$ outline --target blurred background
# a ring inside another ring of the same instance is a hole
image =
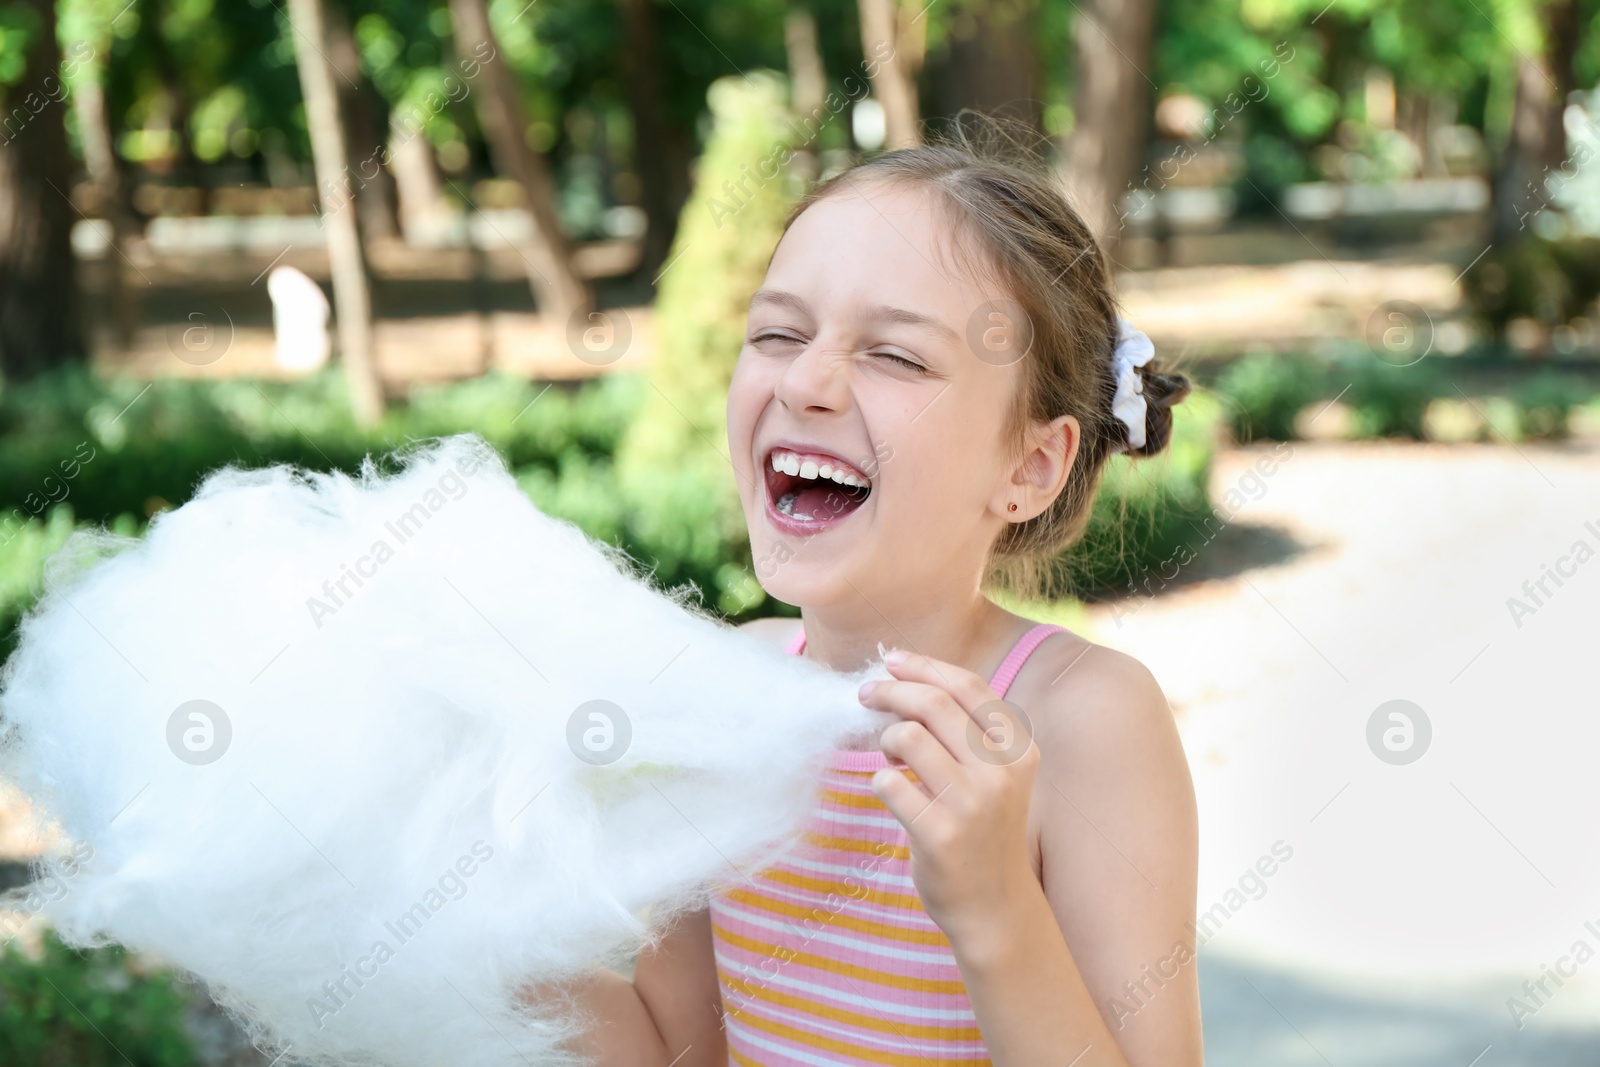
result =
[[[1590,785],[1600,747],[1592,663],[1600,626],[1600,332],[1600,0],[225,0],[6,0],[0,3],[0,655],[39,589],[42,561],[80,524],[135,534],[218,465],[284,462],[348,470],[413,438],[472,429],[496,445],[538,505],[629,551],[666,587],[693,583],[707,607],[734,621],[795,611],[761,591],[724,454],[724,389],[743,336],[743,315],[788,210],[810,183],[859,159],[940,133],[967,108],[1004,117],[1045,155],[1115,258],[1124,310],[1195,383],[1169,451],[1154,462],[1109,464],[1088,538],[1058,562],[1072,596],[1012,606],[1141,657],[1166,688],[1187,744],[1201,804],[1200,970],[1211,1064],[1600,1065],[1600,822]],[[265,1064],[197,990],[150,959],[64,950],[24,907],[0,914],[0,1063],[21,1064]],[[46,839],[0,782],[0,887],[23,884]],[[1108,1012],[1131,1027],[1161,986],[1142,976]]]

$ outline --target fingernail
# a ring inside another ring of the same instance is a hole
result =
[[[862,701],[866,701],[877,684],[877,681],[867,681],[861,685],[858,691],[858,698]]]
[[[888,652],[884,657],[884,661],[887,666],[896,667],[905,663],[909,657],[909,653],[901,649],[895,649]]]

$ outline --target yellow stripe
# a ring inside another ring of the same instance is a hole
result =
[[[882,890],[869,890],[863,883],[852,887],[844,883],[809,877],[798,873],[773,869],[761,872],[760,877],[781,884],[822,894],[835,893],[847,898],[885,906],[921,912],[925,910],[916,894],[895,893]],[[864,880],[871,875],[863,875]]]
[[[789,962],[830,973],[839,974],[893,988],[948,995],[965,994],[966,990],[963,981],[927,979],[898,975],[876,969],[850,964],[809,953],[783,948],[755,939],[736,934],[713,922],[713,933],[729,945],[784,962]]]
[[[814,832],[808,832],[804,835],[807,843],[832,850],[865,853],[892,859],[910,860],[910,846],[896,846],[883,842],[818,834]]]
[[[976,1026],[944,1026],[891,1021],[883,1017],[847,1010],[778,991],[729,974],[719,969],[719,975],[728,987],[747,996],[841,1023],[886,1034],[944,1041],[981,1041],[983,1036]],[[744,1018],[738,1010],[728,1013]]]
[[[910,914],[923,916],[928,929],[914,929],[892,925],[874,918],[858,918],[838,911],[826,919],[816,915],[820,908],[773,899],[741,888],[724,892],[723,900],[744,904],[764,911],[801,919],[810,918],[836,927],[890,940],[913,944],[948,948],[950,944],[947,936],[920,911]]]
[[[866,809],[887,810],[886,806],[874,795],[865,795],[849,793],[830,789],[824,789],[823,796],[825,800],[842,806]]]
[[[739,1018],[744,1024],[815,1049],[895,1067],[929,1067],[929,1063],[956,1062],[975,1067],[992,1064],[989,1059],[951,1061],[947,1060],[930,1061],[927,1056],[915,1052],[905,1053],[886,1052],[857,1045],[826,1036],[811,1033],[783,1023],[751,1016]]]
[[[876,774],[877,770],[850,770],[831,767],[827,773],[831,774],[865,778],[869,779]],[[907,776],[912,781],[918,781],[916,774],[907,766],[894,766],[889,764],[889,768],[899,770]]]
[[[732,1058],[739,1067],[765,1067],[762,1064],[746,1056],[730,1045],[728,1052]]]

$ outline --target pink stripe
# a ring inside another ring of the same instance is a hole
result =
[[[1018,641],[990,681],[990,685],[1000,697],[1004,697],[1015,677],[1028,658],[1044,639],[1065,628],[1052,624],[1041,623],[1034,626]]]

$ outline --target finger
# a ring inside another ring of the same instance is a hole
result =
[[[917,787],[902,771],[892,767],[887,767],[877,771],[871,780],[871,786],[874,793],[908,832],[925,811],[937,802],[937,796],[930,796]]]
[[[961,774],[959,761],[922,723],[910,720],[903,720],[888,727],[880,738],[880,746],[886,755],[903,763],[916,775],[917,780],[933,795],[949,787]]]
[[[963,714],[967,721],[958,724],[946,721],[931,727],[963,764],[1010,765],[1020,759],[1031,745],[1033,730],[1031,720],[1022,708],[1003,699],[979,676],[960,667],[913,653],[896,650],[905,657],[892,665],[885,661],[893,677],[907,683],[938,687]]]
[[[967,743],[965,739],[972,719],[949,694],[936,686],[923,683],[890,679],[869,683],[861,700],[864,706],[896,714],[903,720],[920,723],[959,760],[959,747]]]
[[[903,649],[895,649],[885,658],[885,667],[895,679],[934,686],[947,693],[969,714],[986,703],[999,698],[983,678],[973,672],[950,663]]]

